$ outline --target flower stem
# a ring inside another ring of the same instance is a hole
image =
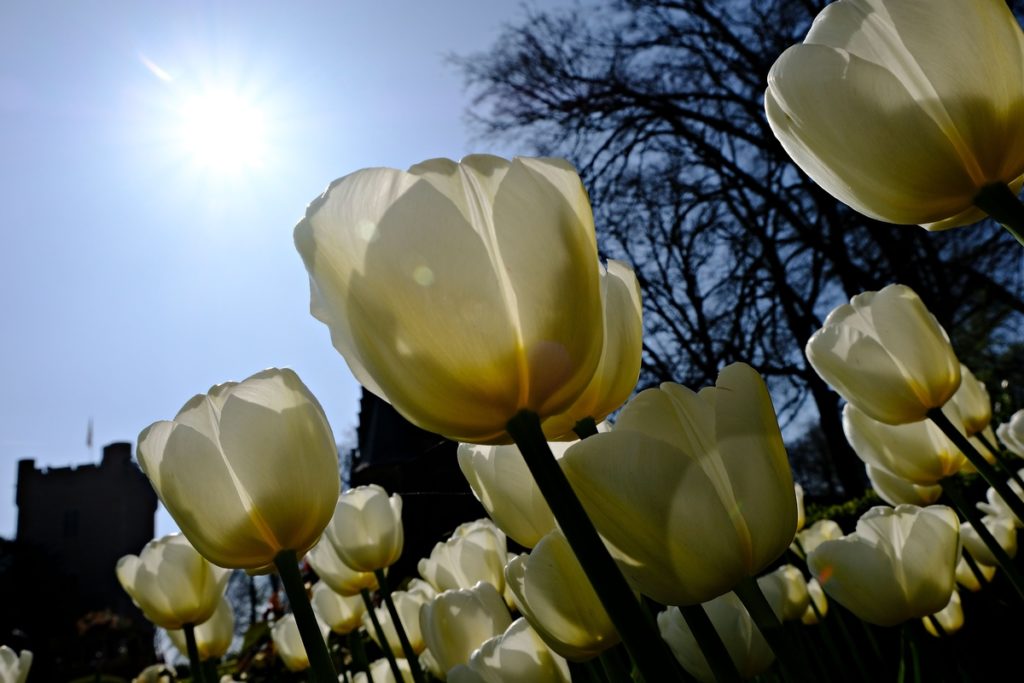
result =
[[[679,609],[685,622],[695,639],[716,680],[720,683],[742,680],[736,666],[702,604],[680,606]]]
[[[205,676],[199,656],[194,630],[194,624],[187,623],[182,626],[185,636],[192,679],[197,683],[205,683]]]
[[[363,645],[362,632],[358,629],[351,632],[345,636],[347,645],[352,657],[352,672],[365,672],[369,677],[369,667],[365,650]]]
[[[597,426],[593,417],[586,417],[578,421],[573,427],[573,431],[581,440],[597,434],[598,432]]]
[[[754,622],[777,657],[787,679],[798,680],[815,680],[806,669],[806,662],[792,644],[781,622],[762,592],[754,577],[745,577],[733,590],[749,613]]]
[[[286,592],[312,672],[312,680],[318,683],[337,683],[338,678],[328,650],[312,609],[299,571],[296,553],[292,550],[283,550],[273,560]]]
[[[940,408],[932,408],[927,415],[957,447],[974,466],[985,481],[997,491],[1018,518],[1024,521],[1024,501],[1011,488],[1003,478],[999,476],[993,468],[968,440],[952,423],[945,415]]]
[[[385,573],[382,569],[378,569],[373,572],[377,579],[380,591],[395,627],[399,640],[412,674],[415,683],[424,683],[425,679],[416,654],[411,644],[392,599]]]
[[[1024,245],[1024,206],[1006,183],[993,183],[982,188],[974,200],[975,205],[1001,224],[1020,244]]]
[[[960,512],[971,524],[974,529],[993,555],[1022,600],[1024,600],[1024,579],[1018,571],[1012,560],[985,525],[977,511],[963,496],[958,483],[954,478],[950,477],[940,481],[943,492]]]
[[[549,447],[542,431],[539,416],[532,411],[522,410],[507,423],[508,432],[516,442],[538,486],[571,547],[643,678],[649,683],[681,679],[678,665],[652,620],[635,596],[605,546]]]
[[[380,648],[389,662],[389,666],[396,681],[400,681],[404,680],[384,631],[376,614],[375,609],[368,590],[363,588],[360,593],[373,626],[375,630]]]

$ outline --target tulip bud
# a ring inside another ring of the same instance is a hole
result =
[[[809,625],[813,625],[818,623],[827,615],[828,609],[828,602],[824,592],[820,584],[817,580],[812,578],[807,583],[807,588],[810,600],[806,610],[801,619],[802,623]]]
[[[626,577],[640,592],[663,604],[688,605],[712,599],[765,568],[782,554],[794,538],[797,514],[793,480],[772,403],[763,380],[751,367],[739,362],[722,369],[715,387],[695,392],[671,382],[640,393],[623,409],[613,431],[584,439],[570,448],[560,462],[581,501]]]
[[[344,635],[358,628],[362,623],[362,618],[366,611],[365,603],[360,596],[342,596],[331,589],[323,580],[314,585],[312,589],[311,604],[317,616],[335,632]]]
[[[289,613],[274,623],[270,630],[275,649],[278,655],[290,671],[302,671],[308,669],[310,665],[299,631],[294,615]],[[325,641],[330,628],[317,617],[316,622]]]
[[[922,618],[923,625],[930,635],[937,637],[948,636],[960,630],[964,622],[964,615],[960,596],[958,592],[954,590],[948,603],[942,610],[928,617]],[[937,620],[942,629],[942,634],[936,628],[931,619]]]
[[[943,406],[953,396],[960,384],[960,367],[946,334],[913,290],[903,285],[890,285],[877,292],[866,292],[853,297],[849,304],[840,305],[828,315],[822,327],[809,340],[805,349],[808,360],[820,377],[869,418],[891,425],[922,421],[931,409]]]
[[[117,562],[116,571],[118,579],[124,589],[148,619],[156,625],[169,630],[179,629],[186,624],[198,625],[211,618],[218,606],[231,572],[212,564],[197,552],[183,535],[173,534],[149,541],[138,556],[126,555]]]
[[[438,591],[469,588],[481,581],[489,583],[502,593],[505,588],[504,568],[507,554],[505,536],[488,520],[479,520],[473,528],[463,528],[446,541],[436,544],[429,557],[418,561],[418,572]]]
[[[0,681],[15,683],[25,683],[33,660],[33,653],[28,650],[23,650],[17,655],[14,650],[4,644],[0,649]]]
[[[432,597],[421,591],[413,591],[395,591],[391,595],[403,628],[415,653],[420,654],[426,646],[420,625],[420,610],[431,601]],[[397,629],[388,609],[381,607],[374,610],[383,631],[389,648],[396,657],[404,657],[405,655],[398,636]],[[380,648],[384,648],[385,644],[381,643],[372,622],[371,616],[367,613],[362,615],[363,626]]]
[[[460,468],[477,498],[498,527],[519,544],[531,549],[547,532],[555,528],[555,522],[551,511],[535,482],[517,446],[513,445],[488,446],[462,443],[458,448],[458,459]],[[551,445],[556,457],[559,453],[556,443]]]
[[[730,591],[704,604],[704,608],[727,650],[742,679],[752,678],[767,669],[775,659],[774,654],[738,597]],[[662,636],[682,666],[702,683],[714,683],[716,679],[697,642],[677,607],[672,607],[658,614],[657,621]]]
[[[388,495],[380,485],[372,484],[349,489],[338,497],[335,511],[325,531],[325,535],[343,563],[357,571],[368,572],[386,568],[398,560],[402,552],[404,540],[402,520],[402,501],[398,494]]]
[[[959,557],[959,522],[953,510],[944,506],[919,507],[901,504],[895,508],[873,507],[859,519],[855,532],[840,539],[821,543],[808,557],[808,566],[829,596],[869,623],[889,626],[937,612],[945,606],[953,589],[956,563]]]
[[[515,621],[500,635],[485,641],[471,656],[468,666],[484,683],[503,683],[507,681],[529,681],[533,683],[570,683],[571,679],[567,662],[548,647],[524,617]]]
[[[234,634],[234,615],[230,602],[222,595],[216,609],[209,619],[195,626],[194,633],[199,659],[204,662],[209,659],[222,657],[230,647]],[[188,657],[187,642],[184,630],[176,629],[166,631],[173,644],[184,656]]]
[[[371,591],[377,590],[378,584],[376,577],[373,572],[361,572],[353,569],[343,562],[331,543],[326,537],[326,530],[325,535],[321,537],[321,541],[309,551],[306,557],[310,565],[319,577],[338,594],[344,596],[359,596],[363,589]]]
[[[961,363],[960,367],[961,385],[951,399],[957,408],[967,435],[972,437],[981,432],[989,425],[992,419],[992,406],[990,397],[984,383],[980,382],[968,368]]]
[[[910,504],[920,506],[926,506],[934,503],[942,496],[942,489],[940,484],[922,486],[898,476],[884,469],[870,464],[866,466],[867,474],[873,488],[880,498],[891,505]]]
[[[175,668],[171,665],[166,663],[158,663],[144,668],[132,681],[132,683],[173,683],[177,680]],[[2,670],[0,670],[0,680],[9,681],[2,676]],[[23,683],[22,680],[17,683]]]
[[[451,590],[442,592],[431,602],[424,605],[420,612],[420,627],[426,644],[442,670],[446,672],[459,664],[466,664],[474,650],[487,640],[504,632],[512,622],[503,598],[491,584],[480,582],[470,589]]]
[[[1010,558],[1014,557],[1017,552],[1017,531],[1012,520],[1004,517],[985,516],[981,521]],[[963,522],[960,526],[961,539],[965,550],[980,564],[992,566],[996,566],[1001,564],[983,540],[970,522]]]
[[[997,455],[989,448],[994,448],[998,441],[991,425],[987,426],[977,434],[968,438],[972,447],[991,465],[995,465],[997,460]],[[960,470],[960,474],[974,474],[979,471],[970,460],[965,460]],[[983,437],[987,444],[982,441],[979,437]]]
[[[824,541],[842,538],[844,534],[840,526],[831,519],[823,519],[816,522],[806,529],[796,534],[796,538],[792,548],[799,557],[806,557]]]
[[[405,171],[381,168],[361,170],[334,182],[323,196],[312,202],[293,236],[310,277],[312,314],[330,327],[332,340],[361,384],[390,403],[415,425],[458,441],[507,444],[506,423],[521,410],[531,410],[544,419],[568,410],[592,381],[604,346],[602,302],[593,219],[587,195],[574,168],[563,160],[520,158],[509,160],[474,154],[457,163],[444,159],[428,160]]]
[[[356,672],[353,677],[353,683],[398,683],[395,679],[394,674],[387,659],[382,658],[376,660],[369,665],[369,679],[365,672]],[[400,671],[404,683],[414,683],[414,679],[412,675],[409,663],[405,659],[397,658],[396,662]]]
[[[997,436],[1006,448],[1019,457],[1024,457],[1024,410],[1019,410],[1011,416],[1009,422],[999,425],[996,430]]]
[[[561,530],[556,529],[545,536],[528,555],[522,555],[510,561],[506,567],[506,579],[513,594],[515,605],[548,646],[557,653],[571,661],[584,661],[619,643],[620,638]]]
[[[1024,101],[1024,35],[1004,2],[962,2],[958,0],[879,0],[872,2],[832,2],[816,18],[804,42],[787,49],[771,67],[764,103],[771,128],[795,163],[827,192],[867,216],[892,223],[917,224],[935,230],[970,224],[984,217],[972,204],[982,188],[993,183],[1010,184],[1024,172],[1024,135],[1018,122]]]
[[[957,583],[961,586],[972,592],[980,591],[983,587],[974,571],[962,556],[958,562],[955,575]],[[997,567],[981,564],[975,562],[975,566],[986,582],[990,582],[997,571]]]
[[[965,459],[962,453],[946,436],[939,427],[928,420],[898,425],[889,425],[873,419],[850,403],[843,408],[843,429],[848,441],[858,457],[868,465],[885,470],[901,478],[922,486],[931,486],[959,471]],[[952,422],[957,425],[960,420],[956,419]],[[950,412],[956,409],[943,409]]]
[[[339,487],[337,446],[320,404],[292,370],[267,369],[241,382],[217,385],[206,395],[196,395],[172,420],[154,423],[139,435],[139,463],[182,532],[207,559],[223,567],[257,569],[269,567],[280,552],[290,550],[300,556],[316,542],[331,516]]]
[[[785,621],[793,621],[802,619],[809,606],[810,597],[808,590],[808,585],[800,569],[791,564],[787,564],[764,576],[758,578],[757,583],[764,594],[770,596],[768,601],[781,605],[781,613],[780,618]]]

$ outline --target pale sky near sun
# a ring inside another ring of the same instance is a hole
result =
[[[308,278],[292,243],[292,229],[307,204],[334,178],[367,166],[406,167],[427,158],[485,151],[510,156],[518,150],[473,141],[463,119],[468,102],[459,73],[443,61],[447,53],[471,54],[493,45],[501,25],[525,15],[519,3],[475,0],[271,2],[40,1],[0,3],[0,315],[0,537],[14,537],[17,460],[34,457],[37,467],[97,463],[104,443],[134,439],[152,421],[171,418],[187,399],[221,381],[241,379],[268,366],[292,366],[320,400],[339,440],[356,424],[358,387],[330,343],[327,329],[308,314]],[[157,520],[158,535],[176,528],[163,510]],[[94,421],[93,448],[85,447],[89,419]]]

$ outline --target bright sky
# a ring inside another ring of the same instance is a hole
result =
[[[98,462],[103,444],[131,439],[153,421],[171,418],[188,398],[221,381],[241,379],[267,366],[292,366],[320,399],[339,439],[356,423],[358,389],[324,327],[308,314],[308,280],[292,242],[292,228],[306,206],[332,179],[366,166],[407,166],[433,156],[459,157],[474,151],[512,154],[515,150],[472,143],[463,119],[467,103],[458,71],[444,63],[445,54],[481,51],[492,44],[502,23],[522,17],[519,3],[470,0],[343,2],[40,2],[0,2],[0,377],[0,536],[13,537],[16,525],[15,490],[17,460],[32,457],[40,467]],[[158,535],[176,529],[163,510],[157,520]],[[94,420],[93,449],[85,447],[88,420]]]

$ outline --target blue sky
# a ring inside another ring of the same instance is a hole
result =
[[[489,151],[508,156],[516,151],[473,141],[463,118],[468,101],[459,74],[444,62],[445,54],[477,52],[493,44],[502,23],[524,16],[518,3],[436,0],[428,3],[381,0],[374,2],[10,2],[0,4],[0,350],[0,536],[13,537],[17,518],[14,500],[17,459],[34,458],[39,467],[98,462],[102,444],[133,439],[151,422],[172,417],[187,399],[221,381],[239,380],[267,366],[291,366],[319,397],[340,441],[356,422],[358,388],[322,326],[308,314],[308,279],[292,243],[292,228],[307,204],[334,178],[366,166],[405,167],[427,158]],[[226,102],[238,112],[211,133],[203,119],[213,102]],[[172,519],[160,512],[157,533],[174,531]],[[89,419],[94,421],[93,448],[84,445]]]

